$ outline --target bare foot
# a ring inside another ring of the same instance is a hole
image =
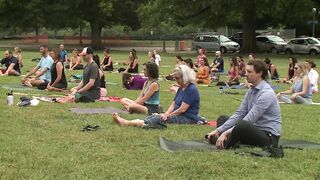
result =
[[[118,115],[118,113],[113,113],[113,117],[112,115],[114,121],[119,125],[121,126],[126,125],[125,120]]]

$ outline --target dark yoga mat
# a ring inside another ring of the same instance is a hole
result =
[[[7,90],[18,91],[25,91],[29,90],[36,91],[41,91],[38,89],[34,88],[25,86],[21,84],[3,84],[2,87],[3,88]]]
[[[215,151],[217,150],[215,146],[210,144],[205,140],[187,140],[177,141],[169,140],[163,137],[159,137],[159,144],[162,149],[169,152],[174,152],[184,150],[208,150]],[[283,147],[283,148],[302,149],[316,149],[320,150],[320,144],[312,142],[300,140],[280,140],[279,145]]]
[[[103,108],[71,108],[70,111],[75,113],[78,114],[105,114],[122,113],[128,113],[128,112],[121,109],[116,108],[112,107],[107,107]]]

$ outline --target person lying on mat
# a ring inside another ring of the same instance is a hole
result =
[[[305,63],[301,62],[296,64],[294,68],[295,74],[291,88],[289,90],[281,92],[278,93],[277,96],[280,102],[291,103],[308,104],[312,104],[312,90],[310,81],[308,76],[308,72]]]
[[[144,75],[144,76],[148,78],[148,80],[144,82],[143,88],[140,94],[135,101],[128,98],[122,98],[120,102],[125,108],[125,109],[131,113],[142,113],[147,114],[158,113],[159,109],[160,101],[159,92],[160,88],[159,84],[157,80],[159,76],[158,65],[152,62],[148,62],[143,65]]]
[[[98,99],[100,98],[100,78],[99,69],[98,65],[94,62],[93,57],[93,52],[92,48],[88,47],[87,47],[83,49],[83,51],[78,55],[82,56],[86,64],[83,71],[83,78],[77,87],[75,87],[71,89],[72,93],[70,94],[75,95],[75,101],[78,102],[93,102]]]
[[[62,91],[66,90],[67,86],[67,82],[65,74],[63,65],[61,61],[60,60],[60,49],[55,49],[55,50],[50,52],[50,56],[54,59],[54,62],[50,70],[51,72],[51,80],[48,84],[47,87],[48,91]]]
[[[12,55],[14,54],[10,51],[7,50],[4,52],[5,58],[0,61],[0,65],[1,65],[5,64],[6,68],[5,70],[0,70],[0,75],[2,76],[6,76],[10,75],[19,76],[21,72],[20,71],[20,66],[19,62],[17,58]]]
[[[127,120],[121,117],[116,113],[113,114],[114,121],[120,125],[135,126],[140,126],[164,123],[189,124],[195,124],[199,122],[205,120],[198,115],[200,106],[200,98],[199,93],[195,84],[194,83],[195,77],[191,70],[187,65],[181,65],[177,68],[176,68],[172,74],[177,83],[181,86],[180,87],[172,103],[166,112],[161,114],[154,114],[150,116],[147,116],[144,120],[140,119],[132,120]]]
[[[209,140],[217,138],[215,145],[219,148],[223,149],[236,148],[238,144],[244,144],[261,147],[272,146],[278,146],[279,139],[281,134],[281,116],[280,107],[275,94],[271,87],[264,79],[266,78],[268,69],[265,63],[259,60],[250,60],[246,67],[246,80],[253,85],[250,88],[247,92],[238,110],[229,118],[225,118],[225,122],[215,130],[208,134]]]
[[[40,46],[40,52],[42,56],[39,62],[36,67],[35,67],[21,79],[22,83],[23,84],[27,86],[35,86],[39,88],[40,89],[46,89],[48,84],[51,80],[51,74],[50,70],[54,61],[53,60],[49,55],[48,48],[49,47],[45,45],[41,45],[43,46]],[[35,75],[33,78],[29,79],[29,78],[31,75]]]

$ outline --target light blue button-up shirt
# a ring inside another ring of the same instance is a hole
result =
[[[265,131],[272,133],[273,135],[280,136],[281,132],[281,113],[279,104],[276,96],[273,90],[269,84],[263,80],[255,87],[251,87],[246,94],[244,99],[240,106],[234,114],[221,126],[217,130],[221,133],[227,130],[231,131],[235,124],[240,120],[244,120],[249,122],[259,129]]]

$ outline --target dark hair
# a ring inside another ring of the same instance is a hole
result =
[[[147,76],[150,78],[154,79],[158,79],[159,75],[158,65],[156,63],[152,62],[145,62],[147,63],[142,64],[146,66]]]
[[[48,45],[40,45],[40,49],[42,46],[44,49],[48,49]]]
[[[250,55],[255,59],[256,58],[255,54],[251,53],[248,55]]]
[[[233,66],[238,66],[238,63],[236,57],[231,57],[230,59],[232,62]]]
[[[129,86],[130,82],[129,81],[130,79],[133,75],[129,73],[123,73],[122,76],[122,80],[123,88],[129,89]]]
[[[243,63],[244,61],[242,56],[238,56]]]
[[[261,74],[262,79],[264,79],[265,80],[268,75],[268,68],[265,62],[264,62],[260,60],[256,59],[254,60],[250,60],[247,65],[251,65],[253,66],[256,73],[258,73],[262,72],[262,76]]]
[[[210,66],[207,58],[205,57],[201,58],[204,60],[204,65],[209,67],[210,69]]]
[[[182,55],[176,55],[176,58],[180,60],[181,61],[183,61],[182,57],[180,56]]]
[[[130,51],[132,54],[132,56],[130,60],[134,60],[138,58],[137,57],[136,50],[135,49],[131,49]]]
[[[271,63],[271,61],[267,56],[264,61],[267,65]]]
[[[96,53],[94,56],[93,54],[93,59],[96,64],[97,64],[99,69],[100,69],[100,60],[98,55]]]
[[[191,58],[188,58],[183,61],[191,68],[193,68],[193,62]]]
[[[109,47],[108,49],[107,47],[104,51],[104,52],[109,53],[110,51]]]
[[[291,58],[292,60],[292,64],[288,66],[290,67],[294,67],[295,65],[298,61],[296,57],[290,57],[287,59]]]
[[[205,48],[201,48],[201,49],[204,55],[206,52]]]
[[[309,63],[311,66],[311,68],[315,68],[316,66],[316,65],[313,60],[305,60],[305,62]]]
[[[54,53],[54,57],[51,57],[55,60],[59,60],[60,62],[60,50],[61,49],[57,48],[52,50]]]

